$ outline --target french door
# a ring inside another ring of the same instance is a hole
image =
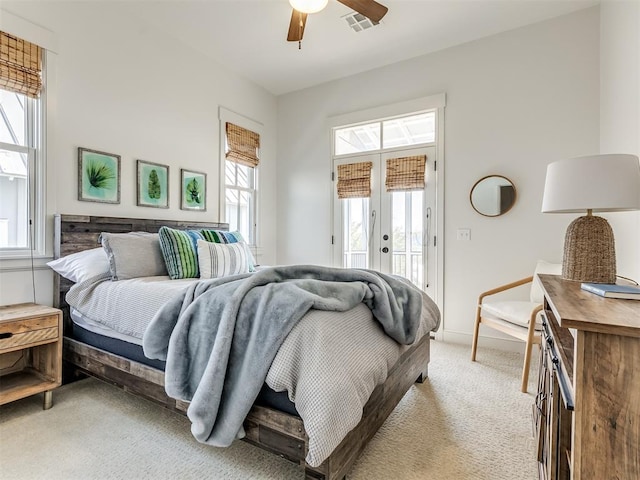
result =
[[[334,265],[346,268],[366,268],[405,277],[434,298],[436,283],[436,245],[435,241],[436,213],[435,163],[436,146],[424,147],[387,150],[381,153],[355,155],[334,160],[334,173],[340,164],[371,162],[371,196],[367,198],[356,198],[338,199],[334,189]],[[387,192],[385,186],[387,160],[395,158],[426,155],[425,190]]]

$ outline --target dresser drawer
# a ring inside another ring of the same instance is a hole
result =
[[[21,320],[12,322],[0,323],[0,353],[7,350],[28,346],[32,344],[39,344],[49,341],[55,341],[59,336],[58,315],[46,316]]]

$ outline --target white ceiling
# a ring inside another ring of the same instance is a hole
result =
[[[198,51],[278,95],[439,50],[598,4],[597,0],[378,0],[390,9],[379,26],[357,33],[350,29],[342,17],[350,13],[350,9],[335,0],[331,0],[325,10],[308,17],[301,51],[296,42],[285,41],[292,11],[287,0],[130,0],[120,4],[131,14],[167,32]]]

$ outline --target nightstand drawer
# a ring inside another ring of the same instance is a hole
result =
[[[0,323],[0,352],[18,347],[22,347],[30,345],[46,343],[48,341],[54,341],[59,338],[58,321],[58,315],[52,315],[50,316],[28,319],[7,323]]]

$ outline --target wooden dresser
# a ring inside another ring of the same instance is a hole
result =
[[[539,274],[539,279],[544,292],[544,330],[538,390],[534,406],[534,421],[537,434],[540,478],[549,480],[562,479],[587,480],[640,480],[640,301],[603,298],[580,289],[580,282],[567,281],[558,276]]]

